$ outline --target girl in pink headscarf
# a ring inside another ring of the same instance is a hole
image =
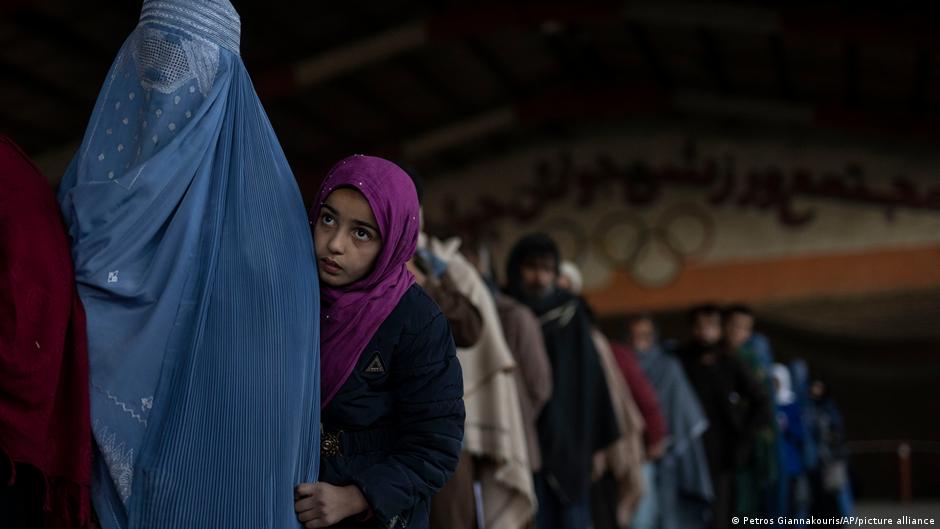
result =
[[[310,211],[321,287],[321,361],[322,429],[320,481],[297,486],[295,508],[304,527],[384,527],[427,529],[429,499],[452,476],[460,454],[464,420],[462,377],[450,328],[437,306],[417,283],[406,265],[415,252],[419,230],[419,203],[411,178],[395,164],[381,158],[358,155],[341,160],[328,174]]]

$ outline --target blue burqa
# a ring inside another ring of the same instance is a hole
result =
[[[649,350],[637,352],[637,359],[655,390],[663,413],[667,421],[671,441],[668,451],[659,462],[657,468],[657,489],[653,491],[659,504],[659,523],[653,525],[662,529],[691,529],[705,527],[704,513],[714,498],[712,481],[702,440],[702,436],[708,427],[708,420],[696,394],[686,377],[680,361],[655,343]]]
[[[140,21],[119,52],[105,80],[79,150],[62,180],[59,196],[70,234],[79,291],[87,312],[95,457],[93,500],[103,529],[244,527],[277,528],[299,527],[293,508],[293,486],[317,479],[319,459],[319,300],[314,253],[304,206],[290,169],[239,56],[240,19],[228,1],[144,1]]]

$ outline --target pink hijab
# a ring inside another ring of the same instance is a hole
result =
[[[336,288],[321,284],[321,407],[325,408],[349,377],[364,349],[380,326],[396,306],[415,280],[405,265],[415,253],[419,231],[419,203],[414,185],[410,177],[395,164],[382,158],[360,155],[355,155],[343,159],[333,167],[321,185],[316,201],[309,210],[311,221],[319,219],[321,207],[333,190],[342,187],[349,187],[360,191],[369,203],[377,222],[383,246],[370,273],[364,277],[344,287]]]

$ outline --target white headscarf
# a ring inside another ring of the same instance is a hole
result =
[[[562,261],[559,266],[560,276],[567,278],[570,284],[570,290],[573,294],[580,295],[583,289],[583,277],[577,265],[570,261]]]
[[[792,404],[796,399],[796,395],[792,388],[792,384],[791,375],[789,370],[784,364],[775,363],[772,367],[772,375],[777,383],[777,388],[775,398],[777,405],[784,405]]]

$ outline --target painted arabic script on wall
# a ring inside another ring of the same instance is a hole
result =
[[[651,206],[660,198],[664,189],[670,186],[701,189],[706,195],[705,201],[713,207],[733,207],[775,212],[782,225],[795,228],[806,226],[816,218],[816,211],[812,206],[796,207],[796,198],[827,199],[881,208],[889,222],[900,209],[940,211],[940,184],[925,188],[904,175],[892,177],[887,185],[871,186],[867,181],[863,167],[856,163],[847,163],[841,171],[816,171],[803,167],[787,169],[772,165],[739,171],[734,155],[698,158],[694,144],[690,143],[683,149],[682,162],[654,166],[643,160],[622,163],[605,154],[597,155],[591,163],[576,165],[570,153],[562,153],[554,159],[541,159],[536,162],[531,181],[498,194],[481,196],[469,207],[460,208],[456,197],[445,198],[446,224],[466,235],[478,234],[481,227],[502,220],[513,220],[524,223],[540,218],[547,206],[574,195],[580,207],[590,207],[599,197],[609,195],[611,186],[616,186],[625,204],[635,207]]]

